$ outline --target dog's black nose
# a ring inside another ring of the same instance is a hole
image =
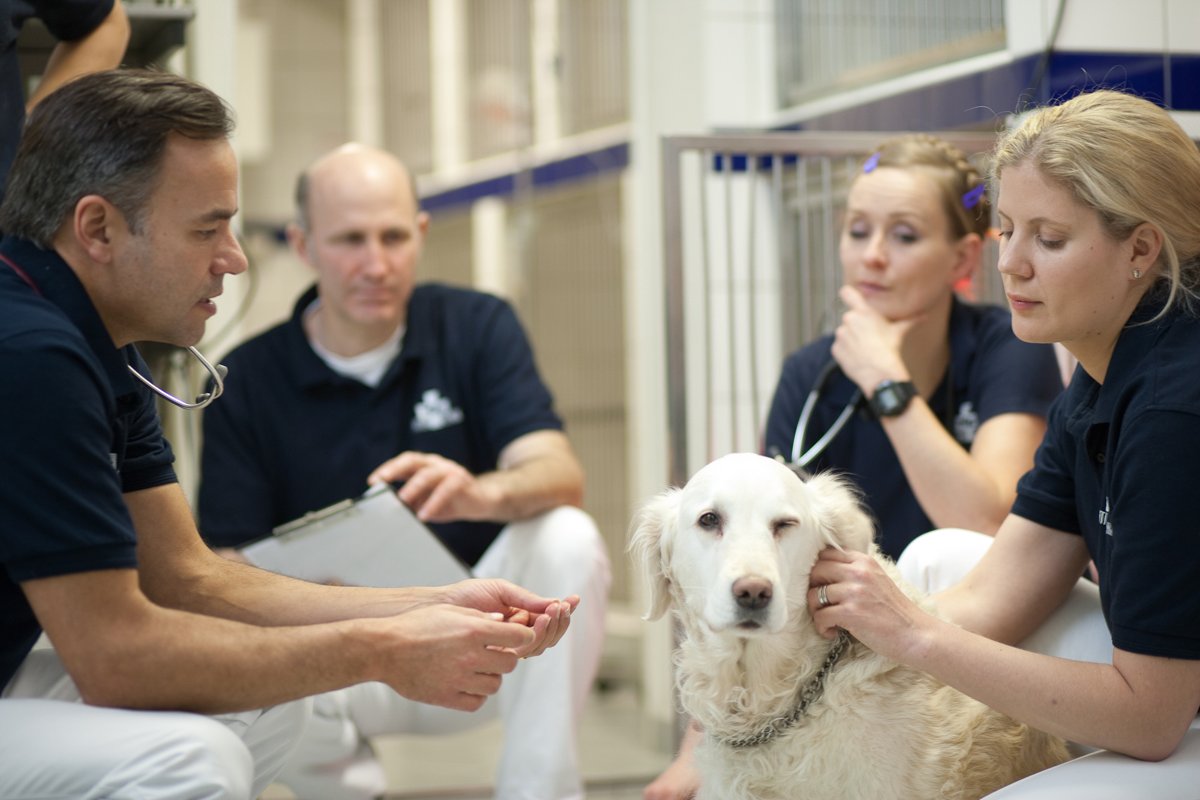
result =
[[[732,591],[738,605],[742,608],[749,610],[759,610],[767,606],[771,600],[773,591],[771,582],[762,577],[754,576],[737,579],[733,584]]]

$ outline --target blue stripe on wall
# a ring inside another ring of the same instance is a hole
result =
[[[1051,55],[1041,86],[1035,91],[1032,85],[1041,56],[1031,55],[995,69],[950,80],[819,117],[780,130],[843,131],[949,130],[968,128],[994,128],[1006,114],[1069,97],[1083,90],[1105,87],[1126,90],[1160,103],[1165,101],[1168,69],[1171,88],[1170,107],[1175,110],[1200,111],[1200,55],[1066,52]],[[629,161],[629,144],[624,143],[542,165],[519,178],[537,190],[625,168]],[[511,196],[519,183],[516,175],[510,174],[422,197],[423,208],[441,210],[466,205],[485,196]],[[734,169],[745,169],[744,159],[735,160]]]
[[[629,143],[620,143],[599,150],[536,166],[531,173],[510,174],[422,197],[421,204],[424,209],[434,211],[463,205],[487,196],[508,196],[513,194],[519,184],[526,182],[533,188],[542,189],[596,175],[625,169],[629,161]]]
[[[1002,67],[911,91],[804,122],[786,129],[822,131],[853,130],[948,130],[966,128],[994,127],[1003,115],[1055,100],[1062,101],[1084,90],[1104,87],[1129,91],[1162,104],[1166,95],[1164,78],[1168,66],[1171,79],[1171,107],[1175,110],[1200,111],[1200,55],[1172,55],[1167,59],[1161,54],[1068,52],[1052,54],[1041,88],[1032,89],[1040,55],[1027,56]]]

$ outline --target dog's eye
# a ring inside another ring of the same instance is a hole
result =
[[[776,539],[787,533],[792,528],[798,525],[798,520],[792,519],[784,519],[776,520],[773,525],[773,534]]]
[[[698,523],[701,528],[708,530],[714,530],[720,528],[720,517],[715,513],[710,511],[702,514],[698,519]]]

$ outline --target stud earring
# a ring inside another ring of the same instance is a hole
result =
[[[1133,279],[1140,279],[1142,272],[1139,268],[1135,268],[1132,272]]]

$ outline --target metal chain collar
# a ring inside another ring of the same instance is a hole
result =
[[[840,659],[849,645],[850,637],[844,630],[839,632],[838,638],[830,649],[820,669],[799,693],[796,704],[788,714],[772,719],[754,734],[739,738],[726,738],[714,735],[715,741],[732,748],[744,748],[757,746],[772,741],[797,724],[812,705],[822,696],[825,682],[829,674]]]

